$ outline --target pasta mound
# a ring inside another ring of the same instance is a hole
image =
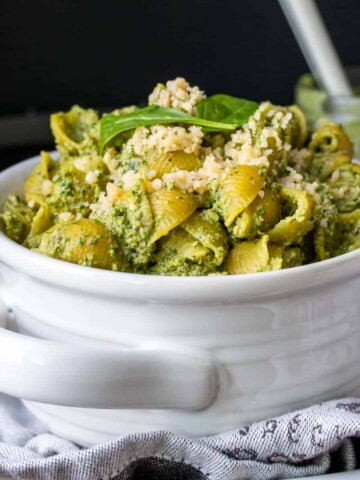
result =
[[[162,275],[193,276],[216,274],[242,274],[278,270],[323,260],[352,251],[360,246],[360,166],[352,162],[352,145],[342,127],[327,120],[320,121],[313,133],[309,133],[303,112],[297,106],[281,107],[264,101],[243,126],[230,132],[205,131],[201,126],[179,124],[140,126],[123,134],[100,154],[99,145],[99,118],[96,111],[75,106],[69,111],[52,114],[51,126],[60,160],[54,160],[49,152],[42,152],[40,162],[25,182],[23,199],[11,194],[3,203],[0,221],[1,230],[11,239],[38,253],[80,265],[117,271]],[[195,116],[198,104],[206,95],[196,86],[192,86],[182,77],[163,84],[158,84],[149,97],[149,104],[176,109]],[[131,106],[114,111],[113,115],[124,115],[137,109]]]

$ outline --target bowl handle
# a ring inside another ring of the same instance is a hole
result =
[[[204,352],[180,352],[157,349],[128,349],[113,347],[97,347],[63,343],[36,338],[10,331],[0,326],[0,391],[23,399],[58,405],[90,408],[167,409],[200,410],[209,407],[216,397],[218,390],[218,371],[212,359]],[[0,325],[4,324],[4,306],[0,306],[1,318]]]

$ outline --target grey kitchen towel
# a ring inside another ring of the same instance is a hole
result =
[[[108,443],[86,449],[82,449],[68,441],[52,434],[24,409],[20,401],[0,394],[0,472],[19,479],[50,480],[228,480],[251,479],[258,480],[291,478],[321,474],[332,471],[351,470],[357,468],[357,461],[360,457],[360,399],[342,399],[317,405],[222,434],[205,438],[187,438],[164,431],[158,431],[121,436]]]

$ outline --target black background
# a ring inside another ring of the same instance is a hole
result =
[[[210,93],[224,92],[257,100],[270,99],[274,102],[287,104],[292,101],[294,84],[298,76],[308,69],[276,0],[104,0],[50,0],[0,0],[0,114],[66,109],[75,102],[84,106],[105,107],[119,106],[143,101],[156,83],[180,75]],[[318,4],[344,63],[348,65],[360,64],[360,0],[318,0]]]

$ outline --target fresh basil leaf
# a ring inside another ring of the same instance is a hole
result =
[[[246,123],[251,115],[253,115],[260,105],[255,102],[240,98],[238,98],[223,94],[217,94],[204,99],[197,105],[197,117],[208,120],[225,123],[235,124],[239,127]]]
[[[100,122],[100,151],[102,154],[105,145],[121,133],[135,128],[141,126],[163,125],[170,124],[188,124],[200,126],[209,131],[216,131],[233,130],[237,127],[237,123],[231,124],[231,122],[222,123],[189,115],[177,109],[167,108],[152,105],[121,116],[112,114],[105,115]]]

